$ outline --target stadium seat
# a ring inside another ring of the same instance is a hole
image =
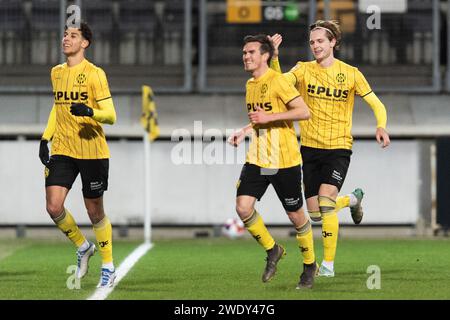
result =
[[[136,0],[131,1],[119,1],[118,27],[120,43],[118,62],[122,64],[133,65],[153,64],[155,60],[155,48],[161,48],[155,44],[155,34],[158,34],[159,20],[155,13],[154,3],[150,1]]]
[[[26,19],[23,2],[21,1],[5,0],[0,2],[0,63],[3,65],[10,65],[12,64],[17,65],[28,61],[27,51],[23,49],[26,42],[28,42],[24,38],[28,20]]]
[[[60,47],[60,41],[62,36],[60,33],[60,9],[58,1],[44,0],[36,0],[31,3],[31,11],[30,24],[32,32],[31,33],[31,64],[52,65],[59,63],[59,50],[56,48]]]

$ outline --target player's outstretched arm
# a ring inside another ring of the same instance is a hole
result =
[[[277,72],[282,73],[281,67],[278,59],[279,53],[279,47],[282,41],[282,36],[279,34],[275,34],[272,36],[268,36],[268,38],[271,42],[274,47],[274,53],[270,61],[270,68]]]
[[[271,42],[274,48],[274,52],[272,58],[274,59],[278,59],[279,53],[279,46],[281,45],[282,41],[282,36],[279,34],[277,33],[271,36],[268,36],[268,38]]]

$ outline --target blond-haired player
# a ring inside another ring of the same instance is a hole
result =
[[[358,69],[339,60],[334,57],[334,50],[338,49],[341,43],[341,32],[337,22],[319,20],[310,26],[310,37],[309,44],[314,56],[315,60],[306,62],[299,62],[288,72],[284,74],[285,78],[296,87],[311,110],[311,118],[306,121],[300,121],[301,151],[303,162],[303,174],[307,207],[311,218],[315,221],[322,221],[322,236],[324,248],[324,258],[320,267],[318,275],[334,277],[334,262],[336,251],[339,225],[337,211],[342,208],[349,206],[351,210],[353,219],[356,224],[360,224],[363,214],[361,204],[363,193],[361,189],[357,189],[349,195],[342,197],[337,197],[345,179],[351,158],[353,138],[351,134],[354,99],[355,95],[359,95],[373,110],[377,123],[375,135],[377,141],[384,148],[390,144],[389,136],[386,130],[387,116],[385,107],[372,90],[362,73]],[[278,60],[278,47],[283,39],[280,34],[269,37],[274,45],[275,50],[271,65],[274,69],[281,72]]]

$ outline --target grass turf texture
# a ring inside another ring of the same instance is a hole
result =
[[[450,294],[448,262],[450,258],[449,240],[340,240],[338,245],[335,278],[316,278],[314,289],[307,291],[295,290],[301,270],[301,257],[294,238],[284,239],[279,242],[287,247],[287,256],[280,261],[277,276],[267,284],[261,283],[261,275],[265,265],[265,252],[253,239],[231,240],[219,238],[215,239],[176,240],[157,241],[153,249],[144,256],[118,285],[108,299],[177,299],[198,300],[221,299],[229,300],[268,299],[277,300],[312,299],[450,299]],[[82,281],[81,290],[68,290],[65,283],[70,274],[65,273],[68,266],[75,263],[75,250],[69,243],[25,240],[9,240],[7,244],[3,239],[0,243],[0,258],[5,250],[9,251],[0,260],[0,299],[85,299],[92,294],[99,278],[100,258],[98,251],[92,259],[88,275]],[[140,243],[115,241],[113,247],[116,267]],[[381,271],[381,289],[368,290],[366,283],[371,274],[366,272],[370,265],[377,265]],[[317,257],[320,263],[322,255],[321,239],[315,239]]]

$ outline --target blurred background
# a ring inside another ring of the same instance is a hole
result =
[[[87,51],[87,58],[106,71],[118,118],[116,125],[104,126],[111,151],[109,189],[105,196],[105,208],[119,236],[127,236],[130,229],[142,230],[144,210],[144,150],[142,139],[144,132],[139,122],[141,111],[141,85],[150,85],[154,90],[161,136],[151,145],[151,212],[154,236],[169,236],[172,227],[178,236],[183,229],[187,235],[214,235],[226,218],[235,217],[235,188],[245,155],[244,145],[237,150],[225,144],[226,132],[244,126],[247,122],[244,100],[245,81],[249,76],[242,68],[242,40],[245,35],[261,33],[283,35],[280,60],[283,71],[288,71],[298,61],[310,60],[308,25],[320,18],[339,20],[343,33],[343,42],[337,57],[361,70],[388,111],[388,128],[393,144],[386,150],[380,149],[374,138],[376,122],[371,110],[360,98],[356,99],[353,119],[354,151],[349,171],[342,193],[347,193],[360,186],[367,192],[364,201],[365,215],[362,226],[353,226],[348,208],[339,215],[344,235],[423,236],[446,235],[450,224],[450,62],[449,43],[450,0],[330,0],[326,1],[304,0],[293,1],[173,0],[169,1],[127,0],[66,1],[62,0],[0,0],[0,235],[26,236],[30,231],[54,226],[45,209],[44,169],[38,158],[39,139],[45,127],[53,101],[50,74],[51,67],[64,61],[60,46],[68,6],[75,4],[81,8],[82,17],[92,28],[94,35],[93,43]],[[285,230],[290,224],[271,187],[258,206],[268,225]],[[82,200],[80,181],[76,181],[66,203],[81,225],[90,225]],[[181,147],[186,151],[181,162],[178,152]],[[184,137],[180,143],[180,131]]]

